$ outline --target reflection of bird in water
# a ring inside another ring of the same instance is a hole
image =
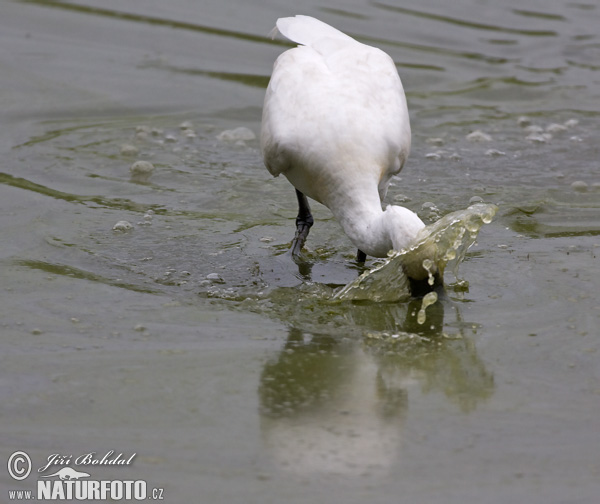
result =
[[[400,455],[409,394],[440,391],[467,413],[492,394],[494,389],[493,375],[487,371],[472,341],[460,332],[452,337],[442,335],[444,311],[442,302],[428,307],[427,325],[420,325],[415,321],[419,300],[405,304],[357,304],[344,312],[349,321],[358,328],[366,328],[363,337],[346,333],[314,334],[291,327],[284,348],[265,364],[260,380],[259,390],[261,431],[266,451],[279,469],[299,475],[358,475],[385,476],[396,463]],[[317,310],[316,317],[326,315]],[[456,325],[462,325],[459,316]]]
[[[295,187],[299,206],[296,235],[292,244],[292,255],[297,259],[313,223],[307,197],[314,199],[330,209],[358,250],[357,260],[363,263],[367,255],[384,258],[390,250],[402,250],[411,246],[424,224],[415,213],[403,207],[391,205],[382,211],[381,202],[385,196],[392,176],[400,172],[409,154],[411,134],[405,94],[393,60],[381,50],[363,44],[319,20],[304,15],[278,19],[276,28],[289,39],[302,45],[282,53],[276,61],[264,101],[261,146],[266,166],[275,177],[283,173]],[[427,279],[428,273],[421,265],[425,256],[405,266],[408,276],[417,281]]]
[[[266,447],[278,467],[298,475],[320,474],[329,475],[386,475],[396,458],[401,440],[403,416],[406,406],[406,392],[395,384],[389,385],[381,374],[374,358],[364,352],[353,342],[343,344],[328,336],[316,336],[304,343],[301,331],[292,329],[286,347],[277,360],[266,365],[261,378],[260,396],[261,404],[261,426]]]

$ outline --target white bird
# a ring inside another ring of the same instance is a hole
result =
[[[307,197],[314,199],[329,208],[350,239],[358,248],[357,260],[363,263],[367,255],[384,258],[390,250],[408,249],[425,225],[415,213],[403,207],[390,205],[383,210],[382,203],[392,177],[401,171],[409,154],[411,139],[409,118],[404,90],[393,59],[381,50],[361,43],[331,26],[309,16],[278,18],[274,32],[278,31],[299,46],[286,51],[277,58],[265,96],[262,120],[261,147],[266,167],[273,176],[284,175],[296,189],[299,207],[296,235],[292,244],[292,256],[298,257],[313,223]],[[411,276],[418,280],[428,275],[422,267]]]

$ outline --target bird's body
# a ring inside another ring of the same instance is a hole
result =
[[[425,224],[413,212],[403,207],[389,206],[383,211],[381,204],[392,176],[400,172],[409,154],[411,138],[410,125],[404,91],[393,60],[381,50],[363,44],[322,22],[305,15],[277,20],[277,29],[285,36],[300,45],[281,54],[275,64],[264,102],[261,143],[265,163],[272,176],[285,175],[298,191],[301,214],[303,210],[302,194],[327,206],[360,251],[376,257],[384,257],[392,249],[399,250],[408,247]],[[312,224],[311,217],[305,235]],[[310,215],[307,202],[305,211]]]

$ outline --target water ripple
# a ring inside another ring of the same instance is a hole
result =
[[[165,19],[156,17],[130,13],[108,9],[68,3],[63,2],[59,0],[16,0],[21,3],[34,4],[40,6],[60,9],[98,16],[152,25],[162,26],[177,29],[206,33],[206,34],[234,38],[246,41],[268,44],[290,46],[291,44],[284,40],[273,40],[264,36],[238,32],[214,27],[195,24],[187,22]]]
[[[379,2],[370,2],[374,7],[398,13],[427,19],[455,25],[467,28],[490,31],[540,37],[552,37],[559,36],[557,32],[550,30],[529,30],[505,27],[493,25],[474,22],[426,12],[391,5]]]

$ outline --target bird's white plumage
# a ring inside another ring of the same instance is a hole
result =
[[[265,164],[273,176],[284,174],[299,191],[328,207],[357,247],[370,255],[382,258],[391,249],[406,248],[424,225],[414,212],[401,207],[388,207],[384,212],[381,205],[391,178],[401,170],[409,153],[411,136],[409,120],[404,91],[393,60],[381,50],[361,43],[319,20],[305,16],[278,19],[277,28],[284,36],[302,45],[282,53],[276,61],[264,101],[261,143]]]

